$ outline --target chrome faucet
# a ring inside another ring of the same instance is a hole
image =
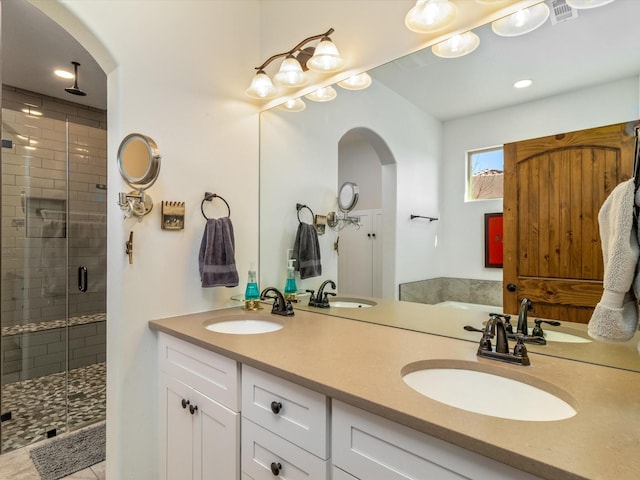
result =
[[[332,289],[336,290],[336,285],[334,281],[330,280],[325,280],[321,285],[316,296],[312,290],[307,290],[311,295],[309,302],[309,306],[312,306],[322,308],[329,308],[330,306],[328,298],[329,295],[334,296],[337,294],[334,292],[324,292],[324,289],[328,283]]]
[[[528,366],[530,363],[527,350],[524,344],[524,335],[517,334],[517,342],[512,353],[509,350],[508,338],[504,323],[500,315],[491,314],[489,320],[486,324],[484,329],[480,329],[470,326],[465,326],[464,329],[468,331],[481,332],[482,336],[477,352],[478,356],[510,363]],[[494,351],[491,340],[496,337],[496,346]]]
[[[285,316],[293,316],[294,312],[293,307],[290,300],[286,300],[281,292],[277,289],[273,287],[268,287],[263,290],[260,295],[260,300],[273,299],[272,311],[270,312],[273,314]],[[267,295],[270,292],[275,293],[275,296]]]

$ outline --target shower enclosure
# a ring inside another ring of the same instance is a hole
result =
[[[92,423],[105,418],[106,294],[106,112],[9,87],[2,86],[2,122],[1,183],[0,264],[0,452],[5,452]]]

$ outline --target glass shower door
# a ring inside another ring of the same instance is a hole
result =
[[[2,109],[2,207],[0,275],[1,330],[0,441],[1,451],[5,452],[104,418],[105,391],[106,259],[106,131],[47,117],[41,104],[25,104],[21,110]]]

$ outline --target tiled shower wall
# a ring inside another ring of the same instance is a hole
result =
[[[2,100],[2,139],[11,141],[11,147],[2,144],[2,258],[0,282],[2,293],[1,325],[2,329],[3,383],[26,379],[66,370],[66,316],[72,320],[69,329],[69,368],[105,361],[106,261],[106,112],[3,85]],[[82,265],[88,268],[89,291],[82,293],[77,288],[77,268]],[[68,117],[69,174],[67,179],[67,126]],[[70,213],[65,222],[64,212],[67,207]],[[66,262],[67,251],[69,257],[68,270]],[[69,299],[67,311],[67,284]]]

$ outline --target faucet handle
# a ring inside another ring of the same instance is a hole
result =
[[[480,341],[479,350],[492,351],[491,337],[493,337],[493,333],[488,323],[486,329],[479,329],[475,327],[468,325],[462,327],[467,331],[482,333],[482,337]]]
[[[324,292],[322,303],[324,305],[329,306],[329,301],[328,296],[330,295],[335,297],[336,295],[336,293],[332,292]]]
[[[530,364],[527,349],[524,343],[525,336],[521,334],[516,334],[516,339],[517,341],[513,351],[513,355],[521,359],[521,363],[526,366]]]

